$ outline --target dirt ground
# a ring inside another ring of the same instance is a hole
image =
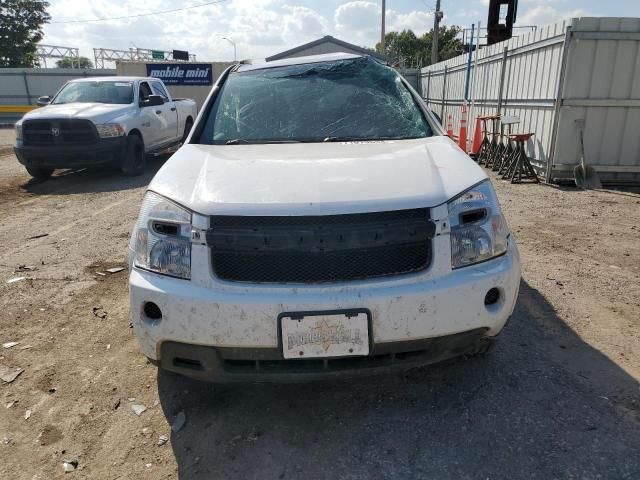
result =
[[[25,369],[12,383],[0,382],[0,479],[90,478],[95,479],[384,479],[391,478],[478,479],[523,478],[640,479],[640,194],[629,191],[586,192],[539,185],[515,185],[494,181],[509,222],[519,242],[523,265],[521,292],[516,311],[493,352],[485,357],[457,360],[396,375],[345,382],[286,385],[212,386],[158,371],[138,352],[128,318],[127,271],[99,276],[109,267],[125,266],[126,245],[146,186],[162,161],[154,162],[143,177],[128,180],[115,172],[62,172],[46,182],[32,183],[8,149],[0,153],[0,342],[20,342],[0,351],[0,367]],[[171,424],[182,411],[187,423],[178,433],[171,432]],[[78,461],[77,470],[64,474],[64,460]],[[11,132],[0,131],[0,143],[11,143]],[[136,416],[132,405],[145,405],[146,411]]]

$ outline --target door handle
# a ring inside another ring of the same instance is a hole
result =
[[[171,111],[176,111],[176,107],[171,107]]]
[[[163,112],[160,110],[155,110],[155,113],[159,115]]]

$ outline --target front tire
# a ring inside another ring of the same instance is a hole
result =
[[[121,169],[124,174],[128,176],[137,176],[143,174],[146,164],[146,156],[143,141],[138,135],[130,135],[127,137],[126,154]]]
[[[54,168],[47,167],[27,166],[25,167],[27,171],[33,178],[39,180],[43,180],[47,179],[53,174]]]

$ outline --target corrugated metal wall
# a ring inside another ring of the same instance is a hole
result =
[[[62,85],[71,79],[92,76],[100,76],[115,75],[115,70],[84,69],[38,68],[2,68],[0,72],[0,105],[32,105],[36,103],[38,97],[55,94]]]
[[[586,119],[585,146],[587,161],[595,165],[607,183],[640,182],[640,137],[635,131],[640,122],[640,18],[580,18],[543,27],[534,32],[479,50],[477,71],[473,66],[470,98],[474,100],[469,119],[480,115],[495,114],[501,101],[501,114],[519,116],[518,131],[536,133],[528,145],[528,153],[540,175],[550,180],[572,177],[572,169],[579,161],[579,132],[574,119]],[[422,94],[435,112],[442,116],[445,127],[448,114],[453,117],[454,131],[458,132],[461,106],[463,101],[467,56],[463,55],[422,69]],[[470,120],[471,139],[476,122]],[[501,99],[500,88],[503,74],[504,79]]]
[[[617,183],[640,183],[640,18],[583,18],[574,20],[571,27],[571,41],[568,49],[566,77],[563,83],[557,133],[557,142],[553,157],[552,179],[572,178],[572,171],[580,156],[578,119],[584,119],[586,129],[584,134],[586,161],[596,167],[603,181]]]
[[[554,110],[561,68],[566,28],[566,22],[543,27],[519,37],[481,49],[478,55],[477,70],[472,66],[470,98],[474,100],[469,119],[482,115],[495,114],[498,108],[501,80],[504,68],[504,81],[502,99],[502,114],[518,116],[520,121],[513,131],[536,133],[528,147],[528,153],[541,174],[546,166],[552,142]],[[441,116],[446,127],[448,114],[453,117],[454,131],[458,131],[464,94],[467,63],[467,56],[463,55],[422,69],[422,94],[433,110]],[[476,122],[470,122],[470,139],[473,134]],[[503,62],[506,47],[506,63]]]
[[[116,70],[79,69],[41,68],[2,68],[0,72],[0,105],[11,106],[22,106],[35,105],[39,96],[55,94],[63,84],[72,79],[80,77],[114,75]],[[0,123],[13,123],[21,117],[23,113],[11,112],[0,112]]]

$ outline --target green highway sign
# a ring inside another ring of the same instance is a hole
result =
[[[152,50],[152,59],[157,59],[164,60],[165,56],[164,52],[162,51],[160,51]]]

